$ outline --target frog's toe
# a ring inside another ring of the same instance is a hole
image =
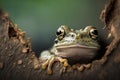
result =
[[[47,72],[47,74],[52,74],[52,69],[48,69]]]
[[[76,65],[72,65],[72,69],[76,69],[78,67]]]
[[[48,74],[52,74],[52,67],[55,61],[56,61],[55,57],[53,57],[49,60],[48,69],[47,67],[47,72]]]
[[[49,63],[49,60],[45,61],[42,65],[42,69],[46,69]]]
[[[90,64],[86,64],[83,66],[87,69],[90,69],[92,65],[89,63]]]
[[[82,65],[78,67],[78,70],[82,72],[84,70],[84,66]]]
[[[63,63],[64,67],[66,67],[70,64],[68,64],[68,60],[66,59],[64,59],[60,57],[56,58],[62,63]]]
[[[69,65],[68,62],[68,60],[66,58],[64,61],[64,65],[65,67]]]

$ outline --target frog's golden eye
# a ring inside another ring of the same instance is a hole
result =
[[[92,39],[96,39],[98,36],[98,31],[94,28],[90,30],[89,34]]]
[[[60,40],[63,38],[64,38],[65,34],[65,30],[64,29],[62,25],[60,28],[59,27],[56,33],[57,38]]]
[[[57,36],[62,35],[64,35],[64,30],[62,28],[58,28],[57,32],[56,33]]]
[[[90,33],[93,35],[98,35],[98,31],[96,29],[92,29],[91,31],[90,29]]]

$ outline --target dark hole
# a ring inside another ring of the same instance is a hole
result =
[[[10,38],[12,37],[16,37],[16,35],[17,37],[16,32],[13,27],[9,27],[8,34]]]

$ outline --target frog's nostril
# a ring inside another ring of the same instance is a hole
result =
[[[75,37],[76,36],[72,34],[71,37]]]

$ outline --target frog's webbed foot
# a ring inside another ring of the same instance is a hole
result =
[[[47,72],[48,74],[52,74],[52,66],[55,61],[56,61],[55,58],[56,57],[53,57],[49,59],[42,64],[42,69],[46,69],[47,67]]]
[[[71,67],[74,69],[76,69],[82,72],[84,69],[90,69],[91,68],[91,64],[76,64]]]
[[[51,58],[46,61],[42,64],[42,68],[45,69],[47,68],[47,72],[48,74],[52,74],[52,67],[55,62],[58,61],[62,63],[63,63],[64,67],[66,67],[70,64],[68,64],[68,60],[66,59],[64,59],[60,57],[55,57],[55,56]]]

